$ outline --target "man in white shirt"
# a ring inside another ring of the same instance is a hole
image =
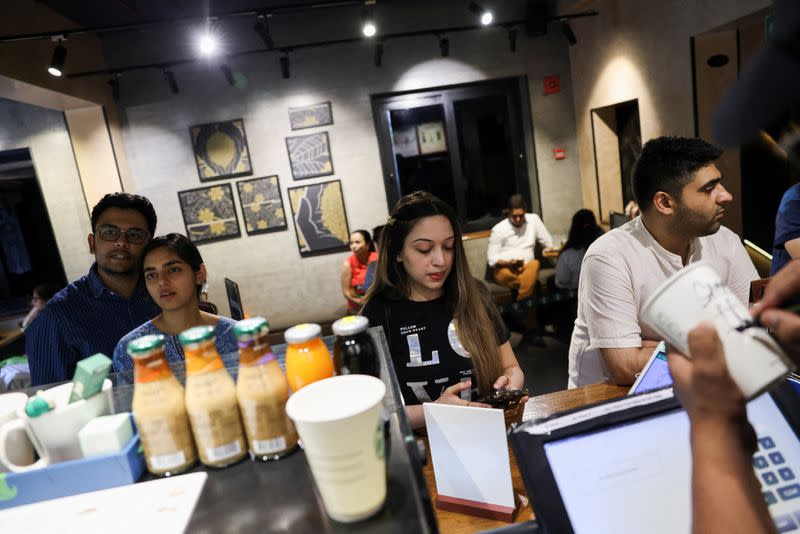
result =
[[[639,320],[639,314],[644,304],[658,286],[672,274],[690,263],[702,260],[710,263],[728,286],[744,304],[748,301],[750,282],[759,277],[738,236],[720,224],[726,208],[733,196],[721,185],[721,174],[714,163],[722,150],[700,139],[662,137],[646,142],[633,170],[632,188],[642,214],[628,223],[603,235],[590,246],[583,260],[578,291],[578,314],[573,331],[569,352],[569,388],[610,380],[621,385],[633,383],[659,341],[657,334]]]
[[[537,241],[546,249],[552,248],[552,238],[539,216],[532,213],[527,213],[527,206],[522,195],[516,194],[510,197],[508,204],[508,217],[495,225],[492,229],[487,252],[488,260],[494,279],[498,284],[517,290],[517,299],[522,300],[532,295],[538,277],[540,262],[534,258],[534,248]]]

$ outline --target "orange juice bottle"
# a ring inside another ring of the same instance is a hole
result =
[[[309,384],[334,375],[334,368],[330,353],[321,338],[321,326],[313,323],[304,323],[288,329],[284,335],[286,341],[288,345],[286,353],[286,374],[289,384],[294,392]]]
[[[247,445],[242,427],[235,384],[231,376],[224,367],[215,345],[214,329],[210,326],[197,326],[184,331],[180,334],[179,339],[184,349],[186,364],[186,380],[185,403],[201,462],[210,467],[223,467],[236,462],[247,454]]]

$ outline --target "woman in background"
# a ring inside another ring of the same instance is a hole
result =
[[[113,365],[115,372],[133,369],[132,361],[126,350],[127,344],[134,339],[151,334],[160,334],[165,336],[165,354],[169,362],[184,360],[184,355],[178,336],[182,331],[195,326],[209,325],[215,328],[217,350],[221,355],[237,351],[237,341],[233,332],[235,321],[200,310],[200,295],[207,280],[207,271],[197,247],[186,237],[180,234],[173,233],[154,238],[142,251],[141,273],[151,298],[162,310],[161,314],[125,335],[116,346],[113,357]]]
[[[581,209],[574,214],[569,232],[568,238],[559,255],[556,267],[555,282],[556,287],[561,290],[577,290],[582,261],[586,251],[591,244],[605,232],[598,226],[593,211],[586,209]]]
[[[350,314],[358,313],[364,301],[364,292],[363,286],[369,263],[378,259],[369,231],[360,229],[353,232],[350,236],[350,249],[352,253],[342,264],[340,279],[342,292],[346,300],[347,310]]]
[[[416,192],[399,199],[382,233],[375,281],[366,296],[363,312],[373,326],[381,325],[385,332],[405,403],[410,424],[414,429],[425,425],[422,402],[431,402],[488,407],[476,401],[473,383],[481,396],[491,395],[495,390],[522,388],[524,377],[509,342],[509,335],[485,286],[470,274],[456,215],[447,204],[427,192]]]
[[[61,288],[54,284],[44,283],[46,284],[39,284],[34,288],[31,303],[32,308],[24,319],[18,324],[24,331],[27,327],[44,308],[47,303]]]

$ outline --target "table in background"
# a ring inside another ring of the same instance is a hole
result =
[[[526,405],[524,420],[544,418],[554,414],[598,402],[623,396],[628,392],[629,388],[602,383],[543,395],[531,398]],[[508,523],[437,509],[435,511],[440,532],[450,534],[466,534],[508,526]],[[509,447],[512,481],[514,494],[523,496],[524,500],[513,523],[521,523],[535,518],[527,496],[527,492],[512,449]],[[423,471],[429,492],[433,499],[437,494],[434,473],[429,451]]]

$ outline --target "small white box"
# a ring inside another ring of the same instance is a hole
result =
[[[84,457],[116,453],[124,449],[133,437],[133,429],[129,412],[94,418],[82,428],[78,434],[81,449]]]

